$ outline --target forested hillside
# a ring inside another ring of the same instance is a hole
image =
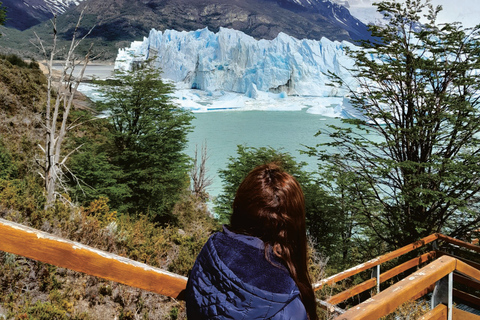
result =
[[[185,142],[182,137],[190,115],[168,103],[168,99],[152,99],[169,92],[170,88],[159,80],[157,70],[139,70],[100,84],[112,99],[86,108],[85,100],[75,104],[71,116],[70,124],[82,123],[69,132],[64,152],[71,155],[67,164],[69,170],[59,185],[59,193],[53,206],[46,206],[47,201],[41,166],[46,132],[44,121],[47,91],[47,79],[36,62],[27,63],[15,56],[5,56],[0,59],[0,175],[0,217],[71,240],[173,272],[187,277],[197,255],[209,236],[219,229],[222,221],[213,219],[206,203],[208,195],[205,191],[206,182],[200,171],[205,169],[201,164],[202,153],[193,163],[181,153]],[[185,303],[162,296],[10,254],[0,252],[0,315],[18,319],[185,319]],[[254,166],[265,161],[279,161],[307,184],[310,180],[290,156],[271,149],[266,152],[262,150],[251,150],[244,155],[251,158],[250,164],[241,168],[243,176]],[[322,272],[319,257],[311,246],[310,270],[317,281]],[[137,136],[132,136],[130,130],[120,130],[139,114]],[[97,117],[102,110],[113,112],[113,117]],[[121,105],[129,105],[125,101],[134,103],[135,108],[117,109]],[[223,196],[224,208],[228,207],[229,197]],[[240,181],[230,180],[234,187]],[[175,167],[168,168],[168,163],[175,163]],[[189,189],[190,175],[194,182]],[[313,185],[305,190],[317,190]],[[224,212],[224,218],[228,220],[228,212]],[[117,85],[123,86],[123,91],[118,90]],[[166,126],[165,133],[161,129],[162,124]],[[131,84],[136,90],[127,89]],[[125,103],[117,103],[115,99],[119,99]]]
[[[197,253],[212,231],[217,229],[217,223],[210,218],[203,202],[185,190],[171,210],[172,219],[170,223],[161,226],[144,215],[129,216],[110,209],[107,197],[99,197],[89,202],[72,204],[59,202],[52,208],[44,210],[45,199],[42,180],[35,160],[39,155],[38,143],[44,138],[44,127],[41,122],[41,115],[44,111],[46,92],[46,79],[36,63],[26,63],[14,56],[0,58],[0,217],[123,256],[127,257],[180,274],[186,275],[194,260]],[[11,319],[125,319],[172,319],[183,318],[184,305],[168,298],[31,260],[2,252],[0,268],[1,289],[0,296],[0,313]],[[75,116],[86,116],[91,111],[74,110]],[[72,141],[84,134],[82,130],[72,132]],[[98,122],[94,126],[101,127]]]

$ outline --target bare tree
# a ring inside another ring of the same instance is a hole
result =
[[[197,196],[204,200],[208,199],[208,194],[205,189],[212,184],[212,178],[208,177],[207,174],[206,162],[208,159],[207,151],[207,147],[206,143],[202,144],[200,152],[200,159],[198,159],[198,155],[197,144],[195,150],[195,155],[192,169],[191,169],[190,173],[192,181],[192,192]]]
[[[38,44],[35,44],[42,52],[47,62],[47,102],[43,122],[46,132],[44,145],[39,146],[44,155],[41,159],[36,159],[41,168],[41,176],[43,176],[46,195],[46,200],[45,209],[52,206],[60,193],[57,191],[60,189],[66,190],[63,180],[64,174],[69,170],[66,166],[66,162],[69,157],[75,150],[64,156],[62,148],[67,132],[75,127],[79,125],[78,119],[70,120],[69,117],[71,109],[73,105],[73,100],[79,85],[83,78],[86,67],[90,59],[92,46],[91,45],[86,55],[78,61],[75,52],[79,45],[90,33],[93,28],[85,35],[81,38],[77,40],[76,35],[83,17],[85,7],[81,13],[76,25],[69,48],[63,61],[63,66],[58,80],[54,79],[53,70],[54,61],[60,50],[57,43],[58,37],[56,16],[52,19],[53,31],[53,45],[48,54],[42,40],[36,35]],[[73,75],[76,67],[81,68],[77,75]]]

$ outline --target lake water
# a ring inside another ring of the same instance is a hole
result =
[[[219,195],[222,187],[221,181],[216,172],[220,169],[225,169],[229,157],[236,157],[237,144],[252,147],[270,147],[290,153],[299,161],[304,161],[308,163],[305,169],[312,172],[317,169],[317,160],[300,153],[300,150],[306,150],[306,146],[314,146],[325,141],[324,136],[314,137],[319,130],[326,133],[328,124],[343,126],[340,119],[327,117],[320,115],[308,113],[304,110],[299,111],[232,111],[195,113],[195,118],[192,123],[195,128],[189,135],[189,145],[186,153],[193,157],[195,153],[195,145],[200,149],[201,145],[206,143],[208,155],[207,166],[209,170],[209,175],[214,181],[208,191],[213,196]]]
[[[114,67],[113,63],[93,63],[88,64],[85,70],[84,74],[84,78],[87,79],[95,78],[102,79],[112,76]],[[62,71],[64,66],[61,62],[56,62],[52,65],[52,69]],[[82,65],[77,65],[73,73],[74,76],[78,76],[82,68]]]
[[[200,151],[202,144],[207,144],[208,161],[207,159],[208,176],[214,181],[207,191],[213,196],[218,195],[222,189],[221,180],[218,176],[218,170],[225,169],[229,158],[236,156],[237,145],[244,145],[250,147],[269,147],[289,153],[298,161],[307,162],[306,170],[313,172],[317,169],[317,160],[301,153],[300,150],[306,150],[306,146],[314,146],[325,141],[325,135],[314,137],[318,131],[327,132],[329,123],[344,127],[339,118],[324,116],[335,114],[329,106],[332,102],[330,98],[322,101],[312,97],[308,98],[290,97],[286,99],[249,100],[247,104],[254,109],[257,102],[259,109],[278,109],[274,111],[256,110],[242,111],[218,111],[198,112],[194,113],[195,118],[192,122],[194,129],[188,136],[189,142],[186,152],[189,156],[194,157],[196,145]],[[86,75],[104,78],[110,76],[113,69],[112,65],[100,65],[89,65],[86,70]],[[100,98],[94,87],[87,85],[82,85],[79,90],[95,100]],[[221,103],[221,106],[233,106],[244,103],[243,99],[229,98]],[[320,114],[311,111],[320,106]],[[179,98],[179,103],[185,103],[185,99]],[[198,95],[197,91],[186,95]],[[218,100],[225,99],[225,95]],[[280,111],[289,109],[294,111]]]

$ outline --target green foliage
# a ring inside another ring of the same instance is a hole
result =
[[[0,4],[0,25],[4,25],[6,21],[6,9],[3,5],[1,1]]]
[[[46,92],[46,79],[42,72],[36,68],[30,68],[30,66],[14,55],[10,55],[0,59],[0,100],[2,107],[0,110],[0,115],[6,114],[9,117],[15,112],[20,115],[23,110],[38,112],[42,109],[42,102],[45,101],[44,93]],[[19,132],[23,132],[26,128],[19,128]],[[29,118],[30,122],[34,122],[34,118]]]
[[[0,299],[3,303],[3,307],[6,312],[8,319],[17,319],[15,320],[26,319],[32,320],[43,319],[48,320],[52,319],[61,320],[66,319],[85,320],[92,319],[84,312],[76,312],[73,307],[73,305],[68,296],[58,290],[54,289],[49,292],[48,297],[49,301],[43,301],[31,298],[31,292],[11,292]]]
[[[6,60],[10,63],[15,66],[18,66],[22,68],[37,69],[39,69],[39,63],[34,60],[28,63],[18,56],[14,54],[10,54],[6,55],[0,54],[0,59]]]
[[[121,170],[123,176],[119,177],[116,182],[126,186],[125,190],[131,192],[118,203],[112,198],[112,204],[122,212],[126,212],[130,214],[146,214],[156,221],[165,222],[171,219],[171,209],[189,183],[188,172],[189,159],[183,152],[186,146],[188,133],[191,129],[190,122],[193,117],[191,113],[173,104],[169,95],[172,91],[171,85],[163,82],[158,70],[145,63],[133,71],[117,72],[115,76],[115,81],[101,84],[101,90],[105,99],[99,103],[99,108],[109,115],[110,131],[113,141],[109,155],[112,164]]]
[[[3,144],[1,140],[0,143],[0,179],[3,179],[16,178],[18,169],[13,161],[11,153],[6,148]]]
[[[408,0],[403,4],[387,1],[379,2],[378,8],[390,22],[387,26],[371,26],[372,35],[378,38],[378,42],[364,42],[361,49],[352,49],[347,53],[357,62],[351,71],[356,77],[357,83],[351,86],[332,74],[333,80],[339,85],[349,88],[352,106],[365,116],[360,120],[344,120],[356,126],[356,130],[335,128],[331,136],[335,142],[322,144],[338,148],[338,154],[316,152],[317,156],[329,162],[341,172],[348,173],[358,213],[363,216],[363,230],[394,246],[401,246],[435,232],[440,232],[457,236],[479,227],[480,217],[478,210],[480,159],[479,137],[480,125],[478,119],[480,115],[478,95],[480,87],[480,75],[477,71],[480,66],[480,28],[465,29],[459,24],[447,24],[439,26],[435,20],[440,8],[434,8],[425,1]],[[427,24],[420,23],[420,15],[428,9]]]
[[[55,274],[56,270],[56,267],[51,265],[46,265],[43,273],[41,274],[40,279],[40,290],[46,292],[50,292],[53,290],[57,290],[61,288],[61,284]]]
[[[96,119],[89,113],[84,111],[71,114],[75,117],[83,118],[85,121],[84,125],[74,132],[67,147],[70,151],[78,147],[77,151],[72,154],[68,166],[74,175],[69,175],[70,189],[70,194],[73,199],[83,205],[85,205],[101,197],[109,198],[111,207],[118,211],[122,211],[122,205],[130,195],[131,191],[127,184],[123,182],[125,179],[125,175],[122,170],[111,161],[111,155],[113,151],[113,139],[109,129],[110,124],[107,119],[98,118]]]
[[[45,199],[43,195],[43,191],[40,180],[39,182],[37,177],[29,176],[23,179],[5,180],[0,178],[0,207],[9,208],[7,209],[20,211],[27,217],[32,215],[43,206]]]
[[[172,320],[177,320],[178,318],[179,311],[177,307],[173,307],[170,311],[169,315],[169,319]]]
[[[169,270],[178,274],[187,275],[193,266],[195,260],[203,246],[214,231],[219,231],[221,226],[213,217],[209,216],[207,206],[200,198],[190,194],[185,194],[176,205],[173,212],[177,222],[178,229],[177,233],[173,234],[171,239],[178,249],[178,253],[173,262],[169,265]]]

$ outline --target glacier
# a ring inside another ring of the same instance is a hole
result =
[[[353,67],[353,60],[347,56],[345,50],[354,47],[352,43],[333,41],[323,38],[319,41],[306,39],[299,40],[280,32],[274,40],[257,40],[237,30],[222,28],[216,33],[206,28],[189,32],[172,30],[158,31],[153,28],[144,40],[132,42],[130,47],[119,49],[115,62],[115,70],[131,70],[133,65],[152,58],[154,66],[162,70],[162,77],[174,82],[177,89],[174,95],[179,104],[194,111],[245,109],[266,110],[296,110],[306,108],[313,113],[320,113],[330,116],[348,116],[342,107],[345,93],[342,89],[329,85],[329,71],[347,79],[352,78],[346,69]]]

